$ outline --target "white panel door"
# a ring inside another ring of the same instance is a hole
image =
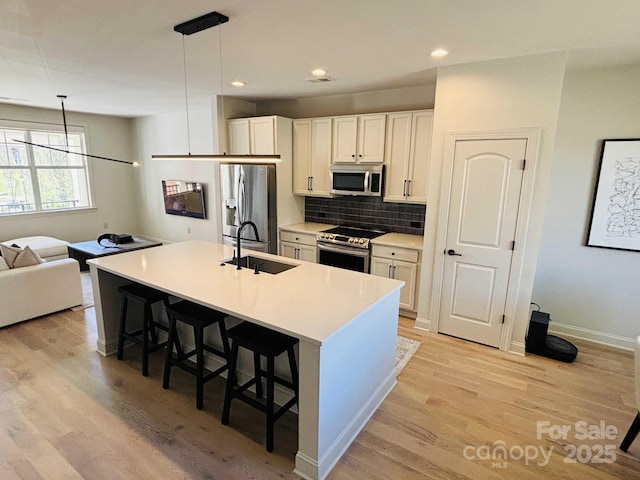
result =
[[[454,162],[446,242],[439,332],[448,334],[495,347],[499,346],[503,323],[509,275],[513,252],[512,247],[515,234],[527,139],[506,139],[502,140],[458,140],[455,145]]]

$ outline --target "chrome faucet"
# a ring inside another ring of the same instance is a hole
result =
[[[237,261],[236,259],[237,270],[240,270],[242,268],[240,264],[241,260],[241,232],[244,226],[248,225],[252,225],[256,237],[256,241],[260,241],[257,227],[254,222],[250,221],[245,221],[241,223],[237,229],[236,235]]]

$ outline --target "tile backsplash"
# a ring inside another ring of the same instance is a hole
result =
[[[331,198],[305,197],[305,221],[340,225],[353,226],[382,230],[388,232],[393,232],[423,235],[426,209],[426,205],[383,202],[380,197],[352,196],[343,196]]]

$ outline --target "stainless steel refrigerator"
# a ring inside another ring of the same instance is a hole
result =
[[[254,229],[249,226],[244,227],[241,233],[241,248],[277,254],[277,224],[276,201],[276,165],[228,164],[221,164],[220,168],[222,223],[223,244],[235,246],[238,226],[245,221],[252,221],[257,225],[259,240],[255,237]]]

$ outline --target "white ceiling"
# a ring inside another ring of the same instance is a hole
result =
[[[437,66],[565,50],[573,68],[640,62],[640,0],[194,0],[0,0],[0,102],[59,109],[58,94],[68,95],[65,105],[68,110],[126,116],[136,116],[185,111],[185,69],[190,107],[221,93],[251,100],[292,98],[376,90],[434,83]],[[173,26],[215,10],[231,18],[227,24],[184,37],[187,69],[183,66],[183,36],[173,31]],[[324,67],[335,82],[310,84],[310,69]],[[428,53],[436,47],[444,47],[452,52],[446,59],[433,60]],[[228,82],[238,79],[248,82],[241,90],[230,86]],[[220,35],[222,40],[222,66],[224,81],[220,82]]]

